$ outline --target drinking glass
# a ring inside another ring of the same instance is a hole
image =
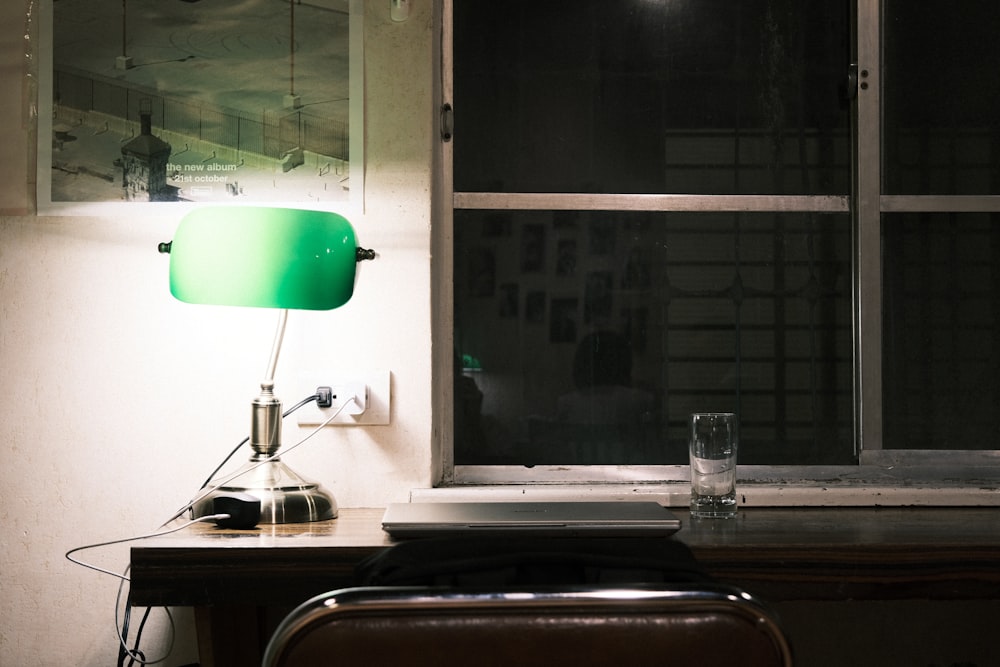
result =
[[[735,413],[693,413],[691,418],[690,458],[691,476],[691,516],[703,518],[730,518],[736,516],[736,494],[737,426]]]

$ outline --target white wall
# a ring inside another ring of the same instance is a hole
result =
[[[72,565],[62,556],[71,547],[151,532],[184,503],[224,454],[244,436],[249,426],[249,406],[264,372],[276,321],[274,312],[185,305],[170,298],[167,286],[167,259],[156,252],[156,243],[171,239],[176,219],[39,218],[30,213],[29,125],[22,121],[24,7],[32,4],[13,2],[0,5],[0,72],[7,95],[0,98],[0,362],[0,452],[0,665],[111,665],[115,655],[114,612],[117,584],[112,578]],[[382,506],[432,482],[430,249],[433,80],[432,2],[416,2],[408,23],[390,23],[388,2],[366,2],[366,210],[354,220],[360,243],[378,250],[378,260],[363,264],[353,301],[329,313],[291,313],[276,390],[287,406],[302,397],[282,390],[308,365],[385,368],[392,370],[391,425],[330,430],[285,460],[332,490],[342,507]],[[167,666],[195,661],[189,612],[179,611],[178,643]],[[128,544],[83,554],[88,560],[117,571],[127,564]],[[146,649],[155,654],[168,623],[154,616]],[[285,443],[293,441],[299,430],[286,423]]]

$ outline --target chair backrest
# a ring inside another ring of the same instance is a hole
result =
[[[649,587],[580,587],[534,590],[476,591],[419,587],[375,587],[342,589],[311,599],[285,618],[267,645],[263,667],[315,667],[329,665],[405,665],[442,667],[452,665],[516,665],[525,667],[563,665],[697,665],[701,667],[787,667],[792,664],[790,648],[773,614],[759,600],[736,588],[710,584],[693,586]]]

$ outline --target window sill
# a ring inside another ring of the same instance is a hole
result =
[[[839,474],[818,475],[814,468],[810,479],[789,474],[787,468],[779,478],[771,467],[741,471],[737,486],[738,505],[749,507],[904,507],[908,506],[951,507],[1000,506],[1000,477],[995,470],[977,470],[975,476],[940,469],[928,470],[883,471],[878,475],[865,475],[865,468],[851,467],[849,476],[841,470],[827,472]],[[621,480],[574,480],[535,482],[466,480],[446,486],[411,490],[411,501],[484,501],[653,500],[670,507],[688,507],[690,488],[685,471],[668,481],[635,479]]]

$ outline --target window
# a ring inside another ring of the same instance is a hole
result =
[[[884,4],[883,161],[881,227],[883,318],[883,447],[888,450],[1000,450],[1000,265],[1000,214],[996,195],[1000,194],[1000,83],[995,75],[1000,56],[989,43],[1000,29],[1000,7],[991,2],[972,2],[957,16],[951,16],[944,2],[918,8],[904,0],[889,0]]]
[[[628,469],[686,464],[687,415],[692,411],[734,410],[740,417],[741,464],[764,466],[855,466],[941,451],[996,450],[1000,423],[991,409],[1000,393],[997,352],[1000,253],[997,192],[1000,181],[1000,88],[990,73],[1000,58],[985,46],[1000,20],[1000,9],[985,1],[967,14],[940,9],[945,23],[901,0],[877,2],[758,0],[750,2],[559,2],[451,0],[445,10],[445,100],[455,108],[447,157],[453,207],[450,225],[453,385],[453,479],[502,479],[512,469],[544,482],[569,471],[581,478],[613,478]]]

